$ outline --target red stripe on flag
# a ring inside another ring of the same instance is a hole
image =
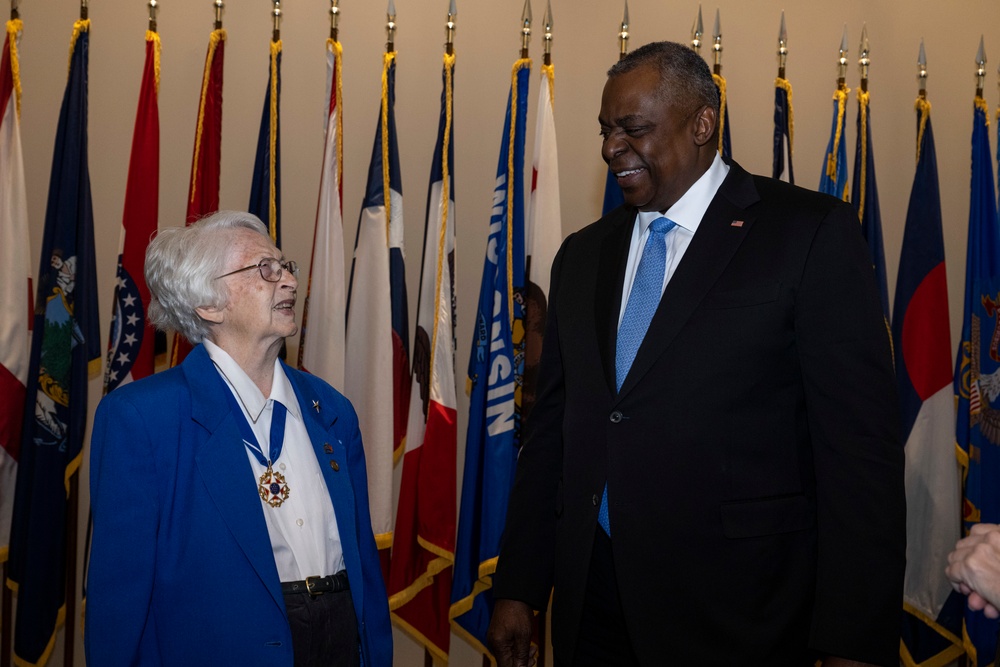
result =
[[[5,367],[0,364],[0,396],[5,397],[0,403],[0,444],[16,462],[19,458],[21,442],[22,424],[26,390],[24,385]],[[5,543],[7,539],[6,534],[0,538]]]
[[[926,401],[941,388],[952,383],[952,370],[950,366],[950,330],[947,318],[940,317],[941,312],[947,313],[947,293],[945,267],[943,260],[929,272],[917,287],[906,309],[901,338],[903,359],[906,363],[906,371],[915,390],[922,401]]]

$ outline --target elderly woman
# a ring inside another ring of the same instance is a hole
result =
[[[370,522],[365,462],[356,414],[347,400],[322,380],[287,367],[278,358],[283,340],[297,332],[294,309],[297,291],[296,262],[284,259],[258,218],[246,213],[219,212],[189,227],[165,229],[148,246],[145,275],[151,292],[150,317],[156,327],[177,330],[197,345],[180,366],[114,390],[99,404],[93,433],[90,478],[94,526],[89,573],[85,640],[88,663],[96,667],[130,665],[389,666],[393,658],[387,600]]]

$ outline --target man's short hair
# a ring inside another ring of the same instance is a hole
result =
[[[219,211],[186,227],[172,227],[161,230],[148,245],[145,260],[145,278],[151,294],[148,316],[150,323],[159,329],[177,331],[194,344],[200,343],[209,333],[209,325],[195,312],[198,307],[224,308],[229,297],[225,281],[214,280],[225,272],[232,242],[230,230],[247,229],[270,239],[266,226],[255,216],[246,212]]]
[[[608,77],[612,78],[633,70],[641,66],[649,65],[657,68],[661,77],[660,94],[663,102],[680,108],[710,106],[718,113],[720,105],[719,91],[713,79],[711,71],[703,58],[689,47],[675,42],[664,41],[648,43],[629,53],[608,70]]]

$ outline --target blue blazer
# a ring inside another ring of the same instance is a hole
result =
[[[180,366],[117,389],[100,401],[93,430],[90,474],[93,534],[89,571],[85,638],[87,663],[95,667],[126,665],[194,665],[293,666],[293,652],[283,596],[261,505],[236,418],[227,399],[228,389],[202,346],[197,346]],[[362,666],[377,667],[392,665],[392,642],[387,599],[370,521],[366,467],[357,417],[349,401],[322,380],[284,366],[296,394],[335,510],[358,625]]]

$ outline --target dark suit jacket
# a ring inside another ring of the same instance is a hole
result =
[[[495,598],[518,599],[543,609],[554,584],[552,643],[559,655],[572,662],[602,489],[607,481],[615,569],[630,636],[642,664],[777,665],[808,664],[811,652],[896,665],[905,553],[903,466],[889,337],[875,288],[872,269],[853,209],[832,198],[747,173],[734,163],[669,283],[620,393],[615,388],[616,327],[635,208],[623,207],[567,238],[554,262],[538,399],[527,425],[494,583]]]
[[[94,422],[90,477],[94,527],[89,573],[85,639],[88,664],[96,667],[200,665],[291,666],[293,662],[290,629],[264,516],[240,431],[226,395],[230,392],[201,345],[192,350],[181,366],[116,389],[101,401]],[[295,392],[331,498],[338,525],[359,630],[362,665],[388,667],[392,661],[392,643],[386,595],[370,521],[365,461],[356,414],[348,401],[322,380],[285,366],[285,371]]]

